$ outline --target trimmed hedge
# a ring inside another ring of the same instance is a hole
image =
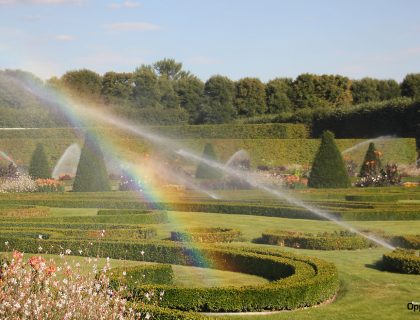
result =
[[[127,286],[127,290],[130,291],[130,288],[134,288],[140,284],[142,285],[149,284],[173,284],[173,271],[171,265],[167,264],[143,264],[138,266],[124,267],[112,268],[107,275],[110,281],[110,285],[115,288],[119,288],[121,286]]]
[[[262,233],[261,242],[267,244],[284,246],[304,249],[325,250],[352,250],[368,248],[374,246],[374,243],[362,237],[345,233],[344,234],[336,232],[334,233],[327,233],[317,234],[296,232],[280,231],[269,231]]]
[[[159,307],[153,305],[136,302],[129,302],[128,305],[141,314],[142,317],[150,316],[149,320],[150,319],[169,320],[212,320],[212,317],[207,317],[203,315],[198,313],[181,311],[173,309]]]
[[[236,248],[229,249],[202,247],[187,247],[171,242],[119,242],[103,241],[91,244],[87,241],[61,240],[44,240],[43,247],[49,253],[57,254],[69,248],[73,253],[83,248],[83,255],[89,256],[93,253],[99,256],[119,259],[140,260],[144,258],[149,261],[205,267],[245,273],[261,276],[274,281],[260,286],[196,288],[190,288],[171,286],[140,286],[134,289],[132,293],[134,297],[143,298],[146,292],[165,292],[165,298],[160,302],[162,307],[169,307],[184,310],[209,311],[247,311],[293,309],[315,305],[331,298],[337,293],[339,286],[337,270],[333,264],[318,259],[298,256],[273,250],[248,249]],[[38,243],[30,239],[7,239],[0,236],[0,251],[15,249],[25,252],[38,252]],[[9,248],[5,246],[4,241],[9,241]],[[141,251],[145,252],[143,257]]]
[[[420,236],[419,234],[417,235],[413,235],[395,236],[391,237],[391,241],[392,245],[403,248],[412,249],[420,249]]]
[[[152,212],[149,210],[144,210],[126,209],[108,209],[106,210],[98,210],[97,215],[123,215],[142,214],[148,214]]]
[[[41,217],[46,216],[50,213],[50,208],[46,207],[26,206],[19,206],[17,207],[0,207],[0,217],[26,218],[29,217]]]
[[[408,193],[392,194],[382,193],[378,193],[376,194],[370,194],[350,195],[346,195],[345,198],[346,201],[370,202],[395,202],[401,200],[420,200],[420,194],[418,193]]]
[[[414,274],[420,274],[420,260],[419,251],[411,250],[407,250],[397,249],[389,253],[383,255],[382,263],[382,267],[387,270],[395,272]]]
[[[240,231],[235,229],[217,228],[194,228],[186,230],[185,232],[179,232],[171,231],[171,240],[175,241],[188,242],[210,243],[221,242],[230,242],[237,241],[241,235]]]
[[[149,213],[133,215],[134,214],[122,215],[79,216],[48,217],[32,218],[21,219],[18,221],[22,222],[52,224],[123,224],[127,225],[136,224],[151,224],[166,223],[168,220],[167,212],[163,211],[153,211]],[[3,220],[4,222],[11,221],[10,218],[4,218],[0,220],[0,224]]]

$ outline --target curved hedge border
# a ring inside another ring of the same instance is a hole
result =
[[[318,234],[284,231],[269,231],[262,233],[261,242],[267,244],[284,246],[304,249],[325,250],[352,250],[368,248],[374,246],[374,243],[362,237],[355,235],[351,235],[347,233],[328,233]]]
[[[193,228],[185,230],[184,232],[179,232],[171,231],[171,241],[192,242],[206,243],[225,242],[230,242],[237,241],[241,235],[240,231],[235,229],[219,228]]]
[[[389,271],[412,274],[420,274],[420,260],[419,251],[411,250],[407,250],[397,249],[389,253],[383,255],[382,264],[383,268]]]
[[[26,252],[38,252],[39,243],[49,253],[57,254],[67,248],[75,252],[82,249],[85,256],[95,255],[111,257],[117,259],[142,260],[141,250],[145,252],[144,256],[148,261],[204,267],[246,273],[264,277],[273,282],[259,286],[232,287],[190,288],[171,286],[139,286],[133,290],[133,296],[144,299],[144,294],[152,290],[158,292],[165,291],[165,297],[161,302],[161,306],[182,310],[201,311],[248,311],[294,309],[318,304],[331,298],[337,293],[339,286],[337,270],[334,264],[313,258],[297,256],[272,250],[265,250],[234,248],[230,249],[221,247],[211,248],[203,245],[199,247],[188,247],[172,242],[120,242],[102,241],[98,243],[92,243],[82,240],[53,240],[33,241],[33,239],[8,239],[0,236],[0,251],[15,249]],[[5,241],[10,241],[6,248]]]
[[[119,288],[121,286],[126,286],[129,291],[132,287],[138,286],[139,283],[144,284],[173,284],[173,271],[171,265],[167,264],[144,264],[139,266],[124,267],[112,268],[107,275],[108,275],[110,281],[110,285],[115,288]]]

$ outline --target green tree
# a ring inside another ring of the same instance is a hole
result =
[[[188,112],[189,116],[189,124],[194,124],[198,122],[199,116],[199,109],[203,102],[204,90],[204,83],[200,79],[195,76],[191,75],[185,75],[175,82],[174,87],[175,91],[179,98],[180,106]]]
[[[364,78],[360,80],[353,80],[351,88],[352,91],[353,101],[356,105],[357,104],[374,101],[379,101],[380,97],[378,89],[378,85],[379,81],[376,79],[368,78]]]
[[[293,80],[289,78],[277,78],[270,81],[266,84],[266,102],[268,110],[268,113],[274,114],[277,113],[290,112],[293,108],[293,104],[291,100],[293,90],[292,87]]]
[[[213,76],[206,81],[204,88],[204,92],[207,97],[211,100],[219,103],[223,105],[232,105],[235,97],[235,85],[233,81],[226,77],[218,75]]]
[[[401,96],[401,92],[399,84],[394,80],[390,79],[388,80],[378,80],[377,86],[377,90],[379,95],[379,99],[382,101],[387,100],[398,98]]]
[[[136,69],[133,75],[134,82],[133,97],[134,102],[135,106],[143,108],[148,107],[155,107],[160,105],[160,89],[159,80],[154,70],[151,66],[143,65],[141,67]]]
[[[266,112],[267,108],[266,104],[265,85],[257,78],[244,78],[236,82],[236,95],[235,99],[234,104],[237,108],[238,114],[248,116],[254,116],[258,114],[262,114]]]
[[[80,158],[73,187],[73,192],[88,192],[109,191],[111,190],[107,172],[102,151],[97,141],[91,134],[87,133],[85,136],[85,142],[81,152]]]
[[[169,80],[176,80],[181,76],[182,72],[182,63],[178,63],[173,59],[169,59],[165,58],[165,59],[158,61],[157,62],[153,64],[153,67],[156,71],[158,75],[162,77],[166,77]]]
[[[420,99],[420,73],[417,73],[413,74],[407,74],[402,83],[401,84],[401,91],[402,95],[408,97],[416,99]]]
[[[134,85],[133,74],[131,73],[126,73],[108,72],[103,75],[102,82],[101,94],[103,97],[105,102],[109,104],[128,104],[133,92]]]
[[[42,144],[38,143],[32,155],[29,168],[29,175],[34,179],[46,179],[51,178],[51,173],[48,162],[47,157],[45,153],[44,148]]]
[[[312,188],[345,188],[350,187],[351,183],[341,153],[337,147],[334,140],[334,135],[331,131],[326,131],[322,134],[321,143],[314,160],[308,183],[308,186]]]
[[[166,77],[161,77],[158,79],[159,89],[159,103],[162,107],[167,108],[175,108],[179,107],[179,98],[174,88],[174,81],[169,79]]]
[[[382,165],[380,159],[380,154],[376,149],[374,143],[372,143],[374,142],[370,143],[367,151],[365,155],[364,160],[361,167],[360,173],[360,177],[370,176],[374,176],[379,174],[382,167]]]
[[[197,168],[195,177],[198,179],[218,179],[222,176],[221,172],[213,167],[208,165],[205,161],[201,161],[198,166]],[[202,158],[206,160],[213,161],[217,161],[217,158],[212,144],[208,143],[207,143],[204,148]]]
[[[102,85],[102,79],[100,75],[95,72],[85,69],[80,70],[76,70],[67,72],[59,79],[63,87],[69,91],[72,96],[79,98],[89,98],[98,99],[100,96]]]

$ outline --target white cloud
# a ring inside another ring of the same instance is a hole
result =
[[[69,35],[61,34],[63,35],[58,35],[54,37],[55,39],[55,40],[67,42],[69,41],[73,41],[75,38],[73,36]]]
[[[0,0],[0,5],[11,5],[20,4],[24,5],[24,4],[45,5],[51,5],[72,4],[80,4],[86,1],[84,0]]]
[[[113,3],[108,5],[109,8],[114,9],[127,8],[131,8],[140,7],[141,5],[141,4],[135,1],[122,1],[124,2],[117,3]]]
[[[143,22],[124,22],[122,23],[115,23],[107,25],[107,28],[114,31],[153,31],[161,29],[161,27],[157,25],[149,23]]]

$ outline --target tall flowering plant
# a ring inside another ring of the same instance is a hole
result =
[[[37,186],[37,191],[40,192],[63,192],[65,191],[63,182],[52,179],[36,179],[35,182]]]

